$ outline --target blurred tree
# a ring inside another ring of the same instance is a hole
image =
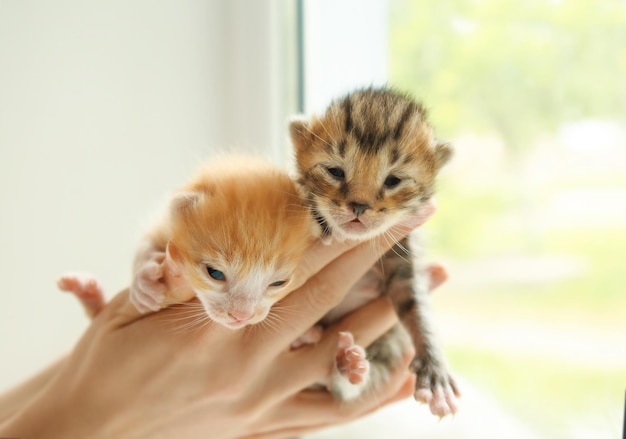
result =
[[[439,131],[448,137],[464,132],[495,132],[502,138],[509,151],[517,155],[536,137],[564,122],[589,117],[626,118],[626,3],[622,0],[529,0],[521,1],[475,0],[391,0],[391,83],[416,94],[430,106],[433,120]]]

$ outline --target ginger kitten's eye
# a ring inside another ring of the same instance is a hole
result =
[[[284,285],[287,281],[285,280],[282,280],[274,282],[269,285],[271,287],[276,287]]]
[[[339,180],[343,180],[345,178],[345,174],[343,170],[341,168],[335,167],[330,167],[332,168],[327,168],[328,173],[334,177]]]
[[[225,280],[225,276],[224,273],[209,266],[206,266],[209,276],[216,280],[221,281]]]
[[[401,179],[395,176],[391,175],[390,175],[385,179],[384,183],[385,187],[390,188],[396,187],[401,181]]]

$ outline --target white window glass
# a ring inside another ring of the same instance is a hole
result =
[[[323,111],[331,100],[355,88],[386,83],[388,79],[388,6],[386,1],[374,0],[303,0],[304,21],[304,109],[307,113]]]

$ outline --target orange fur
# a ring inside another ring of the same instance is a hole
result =
[[[257,323],[265,318],[271,306],[290,291],[289,280],[304,251],[312,241],[310,218],[306,207],[298,195],[293,182],[286,173],[260,160],[241,157],[230,157],[204,166],[192,180],[175,193],[166,219],[148,234],[150,252],[165,252],[167,246],[172,268],[183,275],[212,319],[232,328]],[[208,275],[207,266],[224,274],[225,280],[217,280]],[[269,285],[278,281],[287,281],[278,287]],[[246,317],[238,322],[233,316]],[[136,265],[143,264],[140,256]]]

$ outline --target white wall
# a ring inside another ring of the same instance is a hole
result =
[[[0,390],[22,379],[70,349],[88,322],[74,299],[55,290],[55,277],[68,270],[95,272],[111,295],[128,284],[133,250],[143,227],[162,203],[164,194],[182,182],[199,161],[223,147],[237,146],[265,151],[277,160],[283,154],[286,86],[282,66],[287,64],[282,23],[287,19],[278,3],[271,0],[148,0],[66,1],[0,0],[0,278],[2,282],[0,313]]]

